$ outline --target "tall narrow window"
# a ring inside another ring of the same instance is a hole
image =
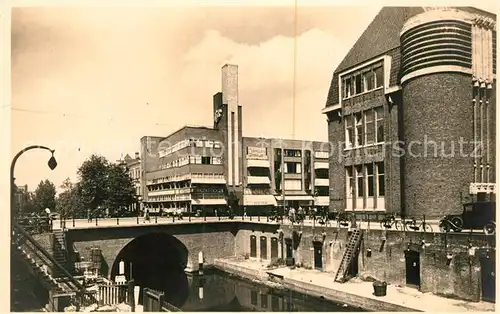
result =
[[[373,71],[375,75],[375,80],[376,88],[381,87],[384,85],[384,80],[383,67],[381,66],[373,69]]]
[[[383,162],[379,162],[378,164],[377,162],[377,166],[378,186],[378,196],[385,196],[385,173],[384,164]]]
[[[351,83],[351,79],[352,78],[348,77],[343,80],[344,88],[344,98],[348,98],[352,96]]]
[[[383,107],[379,107],[375,109],[376,128],[375,126],[376,132],[376,139],[378,143],[384,142],[384,116]]]
[[[365,91],[369,91],[374,89],[375,83],[375,79],[374,72],[370,71],[368,71],[363,74],[364,80]]]
[[[373,115],[373,111],[370,109],[364,112],[365,130],[365,142],[367,145],[372,144],[374,143],[375,137],[374,122]]]
[[[353,119],[352,115],[349,115],[345,117],[345,128],[346,130],[345,135],[345,139],[346,143],[345,146],[346,148],[350,148],[353,146],[354,138],[354,128]]]
[[[369,163],[371,164],[366,164],[365,167],[367,176],[367,180],[368,196],[370,197],[374,196],[375,191],[374,190],[374,171],[373,164]]]
[[[357,197],[363,197],[364,193],[364,178],[361,165],[357,166],[356,167],[357,187]]]
[[[346,186],[347,190],[346,192],[347,198],[352,198],[353,196],[354,186],[354,182],[353,171],[352,167],[346,167]]]
[[[362,77],[360,72],[359,74],[355,75],[355,94],[358,94],[362,92]]]
[[[355,123],[355,146],[359,146],[363,145],[363,131],[362,133],[363,126],[362,119],[362,115],[361,113],[357,113],[354,115]]]

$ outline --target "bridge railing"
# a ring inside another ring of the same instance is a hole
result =
[[[153,289],[148,288],[144,288],[143,293],[143,312],[182,312],[180,309],[170,304],[164,300],[164,293]]]

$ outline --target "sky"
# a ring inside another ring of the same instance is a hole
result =
[[[186,124],[212,126],[212,96],[221,90],[221,67],[226,63],[239,65],[239,96],[243,111],[243,136],[279,137],[327,141],[327,118],[319,112],[323,109],[334,69],[378,12],[381,6],[347,6],[299,7],[296,13],[293,7],[197,7],[108,7],[39,7],[13,8],[11,12],[11,140],[12,156],[23,147],[33,144],[45,145],[55,149],[58,166],[53,172],[43,163],[51,156],[47,151],[31,151],[19,159],[15,175],[17,184],[28,184],[29,190],[34,190],[39,181],[47,178],[59,186],[67,176],[75,183],[77,169],[91,154],[98,153],[113,161],[128,153],[132,155],[139,150],[140,138],[144,136],[165,136]],[[295,98],[295,124],[292,113]]]

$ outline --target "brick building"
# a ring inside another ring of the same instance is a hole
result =
[[[378,14],[335,70],[323,113],[327,115],[330,143],[342,143],[330,157],[330,205],[334,210],[364,212],[390,212],[407,216],[441,217],[445,214],[461,212],[463,202],[478,200],[493,200],[495,191],[496,37],[496,15],[470,7],[451,8],[385,7]]]
[[[268,212],[273,206],[283,206],[292,207],[328,206],[328,143],[322,142],[247,137],[243,137],[243,111],[238,99],[238,66],[225,64],[222,68],[222,91],[213,96],[214,123],[212,127],[198,126],[186,126],[165,137],[144,136],[141,140],[141,183],[143,202],[155,212],[161,209],[180,209],[194,212],[199,209],[212,214],[217,210],[225,211],[229,205],[249,213]],[[283,184],[285,188],[284,202],[282,190]]]

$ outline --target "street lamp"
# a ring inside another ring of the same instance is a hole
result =
[[[14,220],[14,207],[15,209],[14,203],[15,181],[14,172],[16,163],[20,156],[25,152],[29,150],[38,149],[42,149],[47,150],[51,152],[51,156],[47,163],[50,169],[53,170],[57,167],[57,162],[54,156],[55,151],[47,147],[43,146],[36,145],[32,145],[25,148],[18,152],[13,159],[11,163],[10,172],[11,188],[10,186],[11,192],[11,222],[15,221]]]
[[[12,241],[12,237],[14,234],[15,212],[14,200],[15,196],[15,181],[14,172],[16,163],[20,156],[25,152],[29,150],[38,149],[42,149],[47,150],[51,152],[51,156],[47,163],[50,169],[53,170],[57,167],[57,162],[54,156],[55,151],[47,147],[43,146],[36,145],[32,145],[25,148],[18,152],[13,159],[11,163],[10,172],[10,191],[11,197],[10,201],[11,219],[11,245],[14,245],[11,248],[11,259],[10,257],[11,265],[10,264],[11,275],[12,275],[16,266],[13,249],[14,249],[15,242]],[[11,293],[11,310],[14,303],[14,295],[15,294]],[[11,276],[11,291],[14,291],[14,280]]]

